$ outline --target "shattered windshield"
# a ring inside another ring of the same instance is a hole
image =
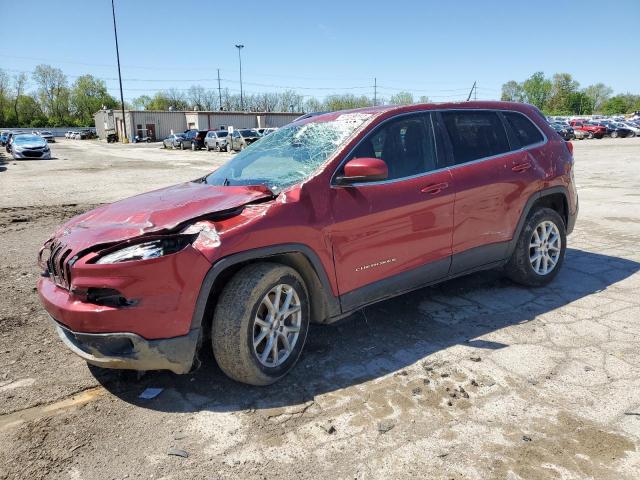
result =
[[[371,115],[359,113],[341,114],[335,120],[293,124],[283,127],[254,143],[214,172],[203,179],[206,183],[212,185],[265,185],[275,193],[307,179],[348,139],[350,135],[368,119]]]

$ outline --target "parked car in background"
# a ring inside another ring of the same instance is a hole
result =
[[[262,129],[258,129],[261,136],[265,136],[276,131],[278,129],[276,128],[264,128]]]
[[[50,159],[51,157],[50,149],[46,140],[41,135],[27,134],[22,134],[14,136],[11,152],[14,159]]]
[[[180,144],[178,146],[181,150],[188,149],[196,150],[204,147],[204,138],[209,130],[202,130],[190,129],[183,132],[183,137]]]
[[[204,140],[207,151],[213,150],[220,151],[228,151],[227,144],[228,131],[224,130],[220,130],[216,131],[213,130],[208,132]]]
[[[569,122],[574,131],[581,130],[586,132],[587,138],[595,138],[600,139],[604,137],[606,133],[607,128],[603,126],[593,125],[583,121],[573,120]]]
[[[64,136],[66,139],[70,139],[74,133],[73,131],[68,131],[66,132],[65,132]]]
[[[589,135],[591,135],[591,132],[585,131],[587,130],[574,129],[573,134],[574,139],[579,140],[585,139],[589,138]]]
[[[572,144],[561,139],[533,106],[508,102],[470,102],[447,104],[374,107],[366,110],[338,111],[288,124],[204,177],[105,205],[67,221],[42,245],[38,260],[42,272],[37,281],[38,296],[64,344],[89,363],[108,369],[169,370],[183,375],[199,364],[198,347],[211,348],[219,368],[234,380],[255,385],[271,385],[292,370],[301,354],[312,323],[332,323],[370,304],[469,273],[500,267],[515,282],[532,288],[550,284],[561,270],[578,211],[578,197],[574,183]],[[304,372],[295,382],[304,382]]]
[[[238,130],[234,130],[233,134],[229,136],[228,145],[229,143],[229,150],[240,151],[256,141],[260,139],[260,134],[254,129],[242,129]]]
[[[575,135],[574,134],[574,129],[567,125],[559,123],[554,123],[550,125],[554,128],[554,129],[564,140],[568,141],[573,139]]]
[[[640,133],[640,128],[632,124],[625,122],[613,122],[613,126],[618,129],[619,132],[626,131],[626,135],[622,135],[625,137],[634,137]]]
[[[640,124],[639,122],[625,121],[627,122],[622,122],[622,124],[633,131],[635,137],[636,136],[640,136]]]
[[[4,131],[0,132],[0,144],[1,146],[5,146],[9,136],[9,132],[7,131]]]
[[[55,138],[51,132],[49,131],[37,131],[32,133],[39,135],[43,138],[48,142],[51,143],[55,143]]]
[[[12,132],[8,132],[6,141],[5,142],[5,148],[6,152],[10,153],[11,151],[11,145],[13,141],[13,137],[16,135]]]
[[[185,134],[180,133],[178,134],[172,134],[167,137],[163,140],[163,147],[166,148],[180,148],[184,135]]]

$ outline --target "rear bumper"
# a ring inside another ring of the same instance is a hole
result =
[[[136,334],[127,332],[117,333],[104,333],[100,334],[75,332],[65,327],[52,318],[58,334],[67,347],[90,364],[104,368],[142,370],[169,370],[177,374],[183,374],[189,372],[193,363],[199,339],[200,329],[193,329],[187,335],[173,338],[156,340],[147,340]]]
[[[566,231],[567,235],[572,233],[574,229],[578,214],[579,210],[579,200],[577,196],[576,195],[575,206],[575,212],[573,213],[569,212],[567,216],[568,220],[566,228]]]

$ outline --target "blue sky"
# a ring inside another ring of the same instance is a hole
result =
[[[478,99],[498,98],[502,83],[511,79],[522,80],[535,71],[571,73],[583,87],[602,80],[616,91],[640,93],[640,70],[639,49],[640,0],[616,0],[615,6],[603,1],[452,1],[265,1],[217,2],[180,0],[166,1],[116,0],[116,8],[125,99],[167,88],[187,89],[192,83],[217,88],[216,69],[221,68],[222,86],[239,92],[237,43],[243,43],[243,76],[245,92],[278,91],[291,86],[300,93],[321,98],[329,93],[373,94],[373,78],[377,77],[380,98],[404,89],[440,102],[465,98],[473,82],[478,80]],[[4,17],[29,7],[13,21],[4,21],[0,36],[4,51],[0,67],[11,73],[30,70],[41,62],[64,69],[70,80],[86,72],[105,79],[112,94],[118,93],[110,0],[25,1],[2,0]]]

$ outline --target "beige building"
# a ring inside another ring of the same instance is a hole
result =
[[[147,134],[155,140],[161,140],[174,133],[180,133],[188,129],[209,130],[225,129],[229,126],[236,128],[253,128],[280,127],[289,123],[299,117],[303,113],[255,112],[201,111],[145,111],[125,110],[124,123],[129,140],[132,141],[134,136],[139,134],[143,135]],[[106,138],[107,133],[117,132],[119,138],[123,138],[123,123],[121,110],[100,110],[94,116],[96,131],[99,138]]]

